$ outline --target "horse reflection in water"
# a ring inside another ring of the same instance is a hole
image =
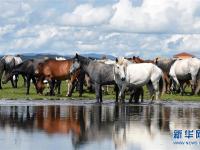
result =
[[[157,105],[117,105],[114,104],[110,106],[100,105],[78,106],[36,106],[32,107],[26,106],[15,107],[1,106],[0,109],[0,130],[9,128],[13,129],[22,130],[26,132],[39,132],[43,131],[44,133],[49,135],[56,134],[62,134],[71,137],[71,141],[75,148],[79,148],[92,142],[101,142],[107,140],[114,145],[115,149],[130,149],[130,145],[132,149],[140,147],[140,149],[162,149],[162,146],[167,143],[170,148],[171,142],[171,134],[174,129],[199,129],[200,127],[199,116],[200,118],[200,112],[198,108],[172,107]]]
[[[37,118],[35,122],[37,128],[43,130],[49,134],[58,133],[64,134],[70,132],[71,130],[73,134],[74,132],[76,136],[80,134],[80,124],[77,117],[76,116],[76,108],[74,107],[70,107],[68,111],[67,109],[68,116],[64,118],[61,117],[60,107],[58,106],[49,106],[47,109],[43,107],[38,107],[36,116]]]

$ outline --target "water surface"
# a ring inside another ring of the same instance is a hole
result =
[[[200,129],[200,103],[192,103],[168,102],[160,104],[149,105],[148,103],[137,105],[120,105],[108,101],[101,105],[86,101],[76,101],[72,102],[60,101],[27,101],[0,101],[0,141],[1,149],[6,150],[64,150],[75,149],[96,150],[101,149],[105,150],[120,149],[149,150],[195,149],[199,149],[200,145],[188,145],[174,144],[173,134],[174,130],[193,130]],[[200,142],[200,140],[193,137],[191,140]]]

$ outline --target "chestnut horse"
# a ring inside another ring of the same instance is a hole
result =
[[[74,62],[70,59],[66,60],[61,60],[49,59],[41,63],[39,63],[35,72],[35,73],[38,78],[38,80],[36,84],[36,89],[37,87],[38,92],[42,94],[43,91],[45,86],[44,85],[43,81],[46,80],[50,83],[50,95],[54,95],[54,92],[55,80],[69,80],[68,85],[68,89],[67,96],[71,96],[72,89],[72,83],[73,83],[77,80],[80,73],[80,71],[78,71],[72,76],[71,76],[69,71],[71,66],[73,63]],[[81,95],[82,90],[79,90],[79,94]]]
[[[142,59],[138,56],[136,56],[138,57],[134,56],[131,58],[127,58],[128,60],[134,63],[154,63],[154,61],[150,60],[146,60]]]

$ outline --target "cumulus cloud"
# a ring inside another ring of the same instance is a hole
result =
[[[186,34],[188,35],[182,34],[183,35],[179,34],[175,34],[177,35],[173,35],[169,38],[164,41],[163,49],[170,50],[175,49],[175,51],[180,51],[178,52],[185,51],[194,53],[199,56],[200,52],[199,51],[200,45],[199,40],[200,42],[200,35],[198,34]]]
[[[30,48],[33,49],[37,49],[43,45],[48,43],[49,41],[50,40],[55,37],[58,33],[57,29],[55,27],[47,26],[35,26],[35,27],[31,29],[32,28],[26,28],[18,31],[16,34],[15,40],[13,40],[11,46],[12,44],[11,49],[26,49]],[[31,34],[33,36],[30,36]],[[28,34],[29,36],[27,36]]]
[[[159,55],[171,56],[179,52],[184,51],[190,52],[197,56],[200,56],[200,33],[200,4],[198,0],[122,0],[109,2],[105,1],[98,2],[94,1],[86,3],[70,0],[74,2],[70,8],[68,4],[65,0],[53,1],[55,0],[47,0],[41,1],[37,0],[20,2],[16,0],[16,3],[3,2],[0,6],[0,53],[36,52],[37,53],[44,52],[64,54],[74,54],[74,50],[84,53],[92,53],[90,52],[110,54],[117,56],[121,55],[124,56],[139,55],[146,58],[152,58]]]
[[[113,13],[113,12],[112,8],[108,6],[98,7],[94,7],[90,4],[83,4],[78,6],[77,6],[73,12],[71,13],[66,13],[62,16],[61,21],[63,24],[73,26],[90,26],[101,25],[108,22],[111,17],[112,17]]]
[[[154,0],[144,0],[140,7],[135,7],[131,1],[132,0],[121,0],[112,7],[116,10],[114,15],[110,21],[110,27],[121,31],[131,32],[144,33],[195,33],[200,31],[200,17],[198,11],[200,9],[200,5],[199,1],[193,0],[158,0],[160,1]]]

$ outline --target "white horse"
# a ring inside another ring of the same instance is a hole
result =
[[[115,64],[113,69],[114,73],[114,79],[118,86],[120,91],[119,96],[123,101],[124,97],[124,92],[127,86],[128,87],[141,87],[145,85],[147,85],[148,90],[149,90],[152,102],[155,96],[156,100],[157,100],[163,91],[164,89],[163,75],[162,70],[155,65],[151,63],[128,64],[121,62],[118,61],[118,59],[116,59],[116,64]]]
[[[180,59],[176,60],[172,66],[171,66],[169,74],[170,76],[181,89],[181,93],[183,96],[183,90],[184,92],[183,85],[183,81],[191,80],[192,89],[192,93],[194,93],[197,82],[198,78],[199,79],[198,75],[200,70],[200,60],[197,58],[190,58],[181,60]]]

